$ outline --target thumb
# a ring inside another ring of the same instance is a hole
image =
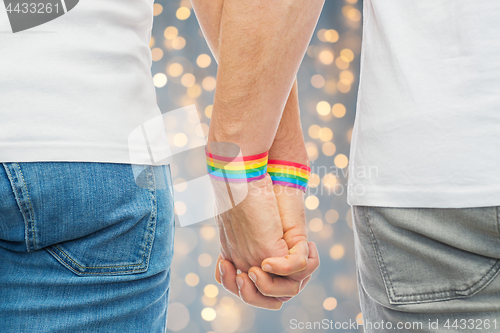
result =
[[[285,276],[300,272],[307,268],[308,263],[309,249],[308,243],[305,239],[298,242],[289,250],[289,254],[285,257],[274,257],[268,258],[263,261],[261,265],[262,270],[266,272],[271,273],[278,275]]]

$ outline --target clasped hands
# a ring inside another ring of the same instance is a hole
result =
[[[298,189],[272,184],[270,176],[266,174],[266,178],[248,183],[248,191],[243,201],[230,210],[217,216],[216,220],[218,226],[221,245],[221,253],[218,258],[215,270],[215,278],[227,290],[240,298],[246,303],[253,306],[274,310],[280,309],[282,304],[298,294],[310,280],[312,274],[319,266],[319,257],[315,244],[307,241],[304,201],[304,193]]]

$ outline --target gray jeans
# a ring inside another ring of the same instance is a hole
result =
[[[354,206],[353,213],[358,285],[365,332],[500,332],[500,247],[499,207],[462,208],[458,209],[418,208],[397,208]]]

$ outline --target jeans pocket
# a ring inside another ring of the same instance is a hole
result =
[[[95,204],[87,209],[93,209],[97,211],[89,216],[98,216],[107,222],[78,238],[56,243],[45,248],[54,258],[71,271],[80,276],[124,275],[141,273],[145,273],[148,269],[157,221],[157,201],[154,172],[149,167],[147,178],[147,188],[126,184],[120,178],[126,178],[117,171],[115,185],[100,189],[100,193],[106,196],[106,205]],[[87,224],[94,222],[86,214]],[[81,195],[93,195],[88,192]]]
[[[440,301],[469,297],[477,293],[492,281],[500,270],[500,260],[490,257],[475,253],[473,249],[468,250],[455,246],[456,242],[447,242],[443,240],[459,237],[460,233],[446,237],[429,237],[429,234],[443,232],[439,228],[439,219],[428,226],[435,226],[435,230],[424,234],[411,230],[404,226],[422,222],[423,216],[417,210],[379,207],[361,207],[360,223],[365,225],[358,229],[366,231],[365,240],[370,243],[363,246],[370,247],[371,257],[375,259],[380,271],[390,304],[405,304]]]

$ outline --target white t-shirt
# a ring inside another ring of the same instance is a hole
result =
[[[138,126],[161,114],[156,102],[156,94],[150,69],[152,61],[149,45],[153,20],[153,0],[63,0],[53,0],[52,12],[57,9],[67,11],[52,21],[13,34],[13,28],[37,19],[32,17],[23,18],[18,15],[12,25],[4,5],[0,5],[0,162],[63,161],[73,161],[129,163],[131,153],[128,144],[129,136]],[[22,5],[17,11],[24,10]],[[41,11],[48,10],[46,5]],[[40,20],[46,19],[40,15]]]
[[[450,208],[500,205],[500,0],[417,0],[365,0],[361,70],[357,110],[350,157],[348,202],[352,205]]]

